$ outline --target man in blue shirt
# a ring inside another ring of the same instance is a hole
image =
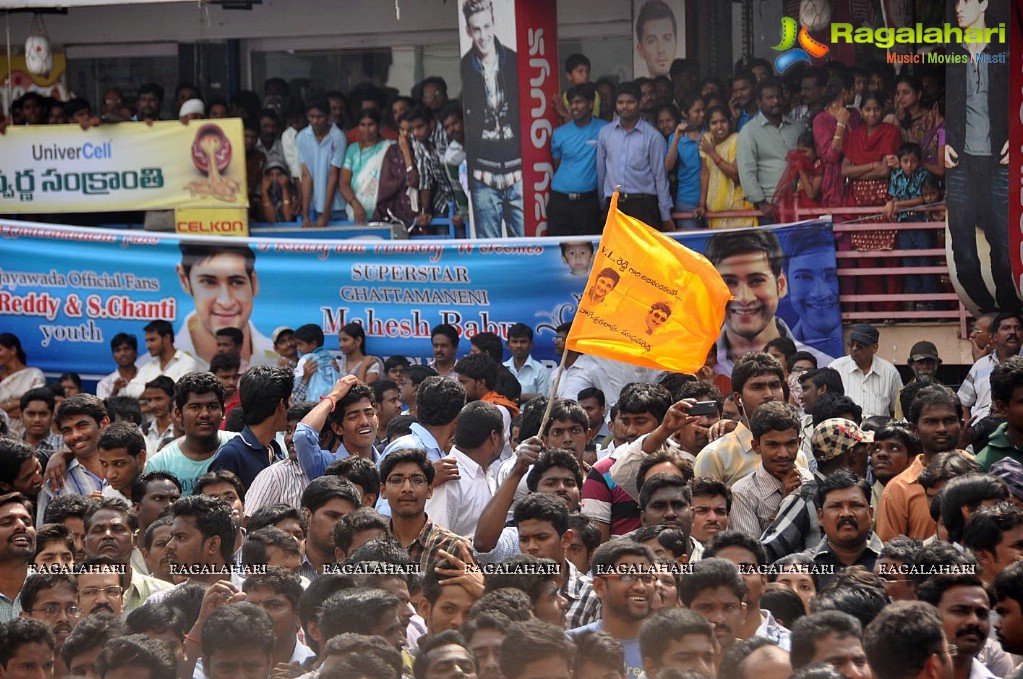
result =
[[[263,365],[250,368],[245,374],[239,386],[240,406],[244,413],[245,426],[240,435],[224,445],[209,467],[210,472],[222,469],[234,472],[247,490],[257,474],[275,462],[285,459],[287,455],[275,439],[277,433],[287,429],[287,414],[293,386],[292,375],[290,369]]]
[[[301,185],[301,205],[303,226],[326,226],[329,221],[340,221],[346,218],[344,201],[337,190],[339,174],[346,148],[345,134],[329,119],[330,106],[325,99],[314,99],[307,106],[306,113],[309,125],[296,135],[296,143],[302,168]]]
[[[296,427],[294,441],[298,462],[308,478],[314,479],[324,474],[327,467],[335,461],[355,455],[376,462],[379,454],[374,445],[378,422],[374,394],[370,387],[361,383],[353,375],[347,375],[336,382],[331,392],[320,401],[302,420]],[[342,439],[336,451],[322,450],[319,441],[324,426],[329,426],[335,435]]]
[[[620,211],[663,231],[673,231],[675,227],[671,219],[672,204],[664,162],[666,143],[661,133],[641,118],[640,106],[641,90],[635,83],[627,82],[619,86],[616,101],[617,120],[603,127],[599,132],[597,148],[597,164],[598,186],[603,199],[609,203],[616,186],[620,186],[618,205]]]
[[[569,89],[567,95],[572,120],[554,131],[551,143],[551,148],[555,169],[551,193],[547,209],[548,235],[552,236],[600,234],[602,225],[597,189],[596,148],[600,130],[609,123],[593,116],[596,87],[591,83],[582,83]]]

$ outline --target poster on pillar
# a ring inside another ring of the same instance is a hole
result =
[[[660,76],[670,76],[670,67],[675,58],[685,58],[685,0],[633,0],[633,37],[635,41],[634,60],[634,77],[654,78]]]
[[[1009,148],[1017,151],[1011,154],[1008,166],[1010,175],[1009,185],[1015,187],[1023,187],[1023,155],[1020,151],[1023,147],[1023,7],[1018,3],[1012,3],[1012,17],[1009,23],[1010,39],[1010,61],[1009,112],[1015,124],[1009,125]],[[1008,205],[1009,213],[1008,225],[1009,244],[1008,255],[1015,285],[1018,290],[1023,290],[1023,190],[1015,191]]]
[[[471,214],[471,235],[480,238],[516,237],[542,235],[546,232],[546,205],[553,171],[549,142],[553,129],[560,122],[552,101],[558,95],[560,71],[557,56],[557,21],[555,4],[545,0],[458,0],[459,13],[462,94],[465,122],[466,177]]]
[[[1009,209],[1010,164],[1020,162],[1019,152],[1009,153],[1010,111],[1020,112],[1018,94],[1021,81],[1018,54],[1010,88],[1009,48],[1012,41],[1017,54],[1021,47],[1019,23],[1009,20],[1010,0],[990,0],[951,14],[947,22],[960,28],[1010,26],[1011,39],[986,43],[949,44],[948,52],[963,56],[962,62],[946,64],[945,119],[939,135],[937,124],[922,140],[924,160],[943,149],[945,169],[945,202],[947,207],[946,252],[951,279],[963,303],[974,313],[1018,309],[1020,300],[1017,284],[1021,270],[1019,200],[1017,195],[1015,228],[1010,228]],[[1019,129],[1015,127],[1016,142],[1010,148],[1020,149]],[[1016,98],[1015,110],[1009,106],[1007,93]]]

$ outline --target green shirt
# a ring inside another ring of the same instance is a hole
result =
[[[1007,433],[1008,422],[1001,424],[989,438],[987,446],[977,455],[976,460],[986,472],[1001,459],[1008,457],[1023,465],[1023,448],[1016,447],[1012,442]]]

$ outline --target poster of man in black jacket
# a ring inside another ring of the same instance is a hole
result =
[[[945,154],[948,225],[954,268],[953,275],[962,291],[983,312],[1020,309],[1020,299],[1013,281],[1008,240],[1008,102],[1009,80],[1008,41],[984,43],[972,42],[949,45],[950,53],[968,56],[968,63],[949,63],[946,67],[946,111]],[[1008,13],[1007,0],[963,0],[954,4],[954,23],[964,31],[971,28],[986,29],[996,27]],[[982,276],[983,266],[978,255],[976,228],[982,229],[990,250],[990,268],[996,290],[993,297]]]
[[[514,48],[514,2],[500,3],[501,10],[510,10],[501,32],[511,36],[511,47],[498,39],[493,0],[464,0],[461,6],[465,31],[471,43],[461,58],[462,97],[465,114],[466,141],[472,218],[476,236],[482,238],[502,237],[502,224],[507,235],[521,237],[524,233],[521,137],[520,132],[517,57]]]

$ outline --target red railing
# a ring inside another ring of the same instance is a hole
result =
[[[971,315],[954,291],[927,294],[927,300],[921,300],[919,295],[901,292],[889,294],[841,294],[840,299],[843,320],[903,321],[954,320],[959,323],[960,337],[967,338],[967,320]],[[902,280],[909,276],[945,276],[949,274],[945,250],[941,248],[926,249],[865,251],[853,250],[836,252],[838,266],[837,273],[840,281],[869,276],[894,276]],[[836,234],[885,230],[930,230],[944,234],[945,222],[853,222],[837,223],[832,226]],[[843,207],[839,208],[796,208],[797,219],[808,219],[828,215],[849,217],[852,221],[882,214],[878,208]],[[703,218],[746,217],[758,217],[763,214],[759,210],[707,212]],[[940,303],[948,308],[922,311],[900,309],[904,302]],[[864,258],[896,259],[891,267],[876,267],[856,266]],[[933,266],[904,266],[903,258],[936,258]],[[873,303],[883,307],[884,311],[856,309],[864,303]],[[934,206],[927,208],[916,208],[917,212],[935,212],[944,210],[944,206]],[[673,219],[692,218],[692,212],[672,213]],[[898,310],[887,311],[894,305]]]

